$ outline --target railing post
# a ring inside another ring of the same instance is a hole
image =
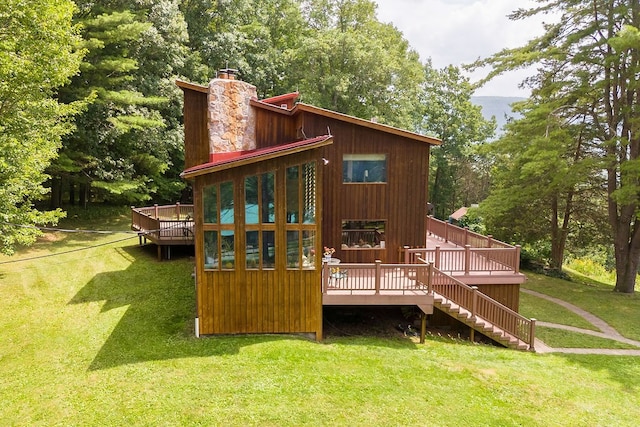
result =
[[[432,286],[432,282],[433,272],[432,268],[433,264],[432,263],[428,263],[427,272],[427,290],[429,294],[432,294],[433,291]]]
[[[440,258],[441,254],[440,253],[440,249],[441,249],[439,245],[438,244],[435,248],[435,260],[434,258],[435,267],[439,269],[440,267]]]
[[[529,339],[530,341],[529,346],[529,350],[533,352],[535,352],[535,338],[536,320],[537,319],[534,318],[530,319],[530,326]]]
[[[478,287],[476,286],[471,286],[472,292],[471,312],[472,318],[475,322],[477,315],[477,299]]]
[[[403,245],[404,253],[404,263],[406,264],[410,264],[410,254],[409,252],[410,246],[405,245],[404,247]]]
[[[154,213],[155,219],[159,219],[159,209],[158,204],[154,204]]]
[[[445,221],[444,223],[445,225],[444,236],[445,243],[448,242],[449,227],[449,223]]]
[[[464,244],[465,246],[468,245],[468,239],[469,231],[468,227],[465,227],[464,230]]]
[[[375,279],[375,294],[378,295],[380,294],[381,273],[381,260],[375,260],[375,266],[376,270]]]
[[[516,274],[520,273],[519,272],[520,262],[521,248],[520,244],[515,246],[516,250],[516,256],[514,269]]]
[[[470,268],[471,249],[471,245],[465,245],[465,251],[464,268],[465,274],[469,274]]]
[[[177,219],[179,222],[180,218],[180,202],[176,202],[176,213]]]
[[[487,235],[487,247],[490,248],[492,247],[492,235]]]
[[[323,294],[327,294],[328,289],[330,281],[330,273],[329,266],[327,262],[323,262],[322,265],[322,292]]]

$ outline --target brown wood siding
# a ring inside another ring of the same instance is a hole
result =
[[[183,110],[184,114],[185,152],[185,169],[208,162],[209,160],[209,141],[207,121],[207,113],[208,109],[207,98],[208,94],[184,88],[184,103]]]
[[[307,135],[315,135],[327,132],[327,126],[334,137],[334,145],[323,148],[322,155],[330,161],[324,168],[324,178],[323,245],[335,247],[335,256],[346,262],[373,262],[376,258],[389,263],[398,263],[398,248],[407,245],[415,247],[425,245],[426,235],[425,226],[429,153],[430,145],[403,137],[385,133],[321,116],[305,114],[301,121]],[[387,183],[355,184],[343,184],[342,179],[343,154],[358,153],[364,154],[383,153],[387,155]],[[386,220],[385,241],[385,250],[340,250],[341,240],[342,220]]]
[[[483,293],[504,305],[517,312],[519,311],[519,302],[520,284],[482,284],[473,286],[477,286],[479,291]]]
[[[292,142],[303,138],[303,135],[298,133],[294,120],[289,116],[280,113],[254,107],[256,118],[256,148],[264,148],[284,143]],[[311,137],[317,135],[308,135]]]
[[[319,339],[322,335],[322,303],[320,259],[321,219],[319,215],[315,229],[317,235],[316,250],[317,254],[316,270],[295,270],[286,268],[286,257],[281,254],[276,257],[276,267],[272,270],[247,270],[242,262],[237,262],[234,271],[213,271],[204,269],[204,244],[202,232],[196,234],[197,309],[200,325],[200,334],[273,333],[315,333]],[[203,230],[202,187],[230,180],[234,182],[235,213],[235,245],[236,261],[245,259],[244,208],[243,182],[245,177],[269,171],[276,171],[276,248],[286,248],[286,228],[285,224],[286,210],[284,203],[285,186],[284,173],[287,166],[316,160],[317,169],[317,193],[321,194],[321,172],[318,162],[318,149],[306,152],[197,177],[194,184],[194,215],[198,230]],[[317,200],[317,210],[321,212],[322,200]]]

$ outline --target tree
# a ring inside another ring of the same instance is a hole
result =
[[[640,2],[636,0],[563,0],[559,1],[539,0],[539,6],[526,10],[519,10],[512,14],[511,19],[521,19],[537,14],[548,14],[559,18],[557,22],[546,25],[544,34],[515,49],[506,49],[477,64],[494,64],[490,78],[506,70],[533,64],[541,65],[541,73],[530,80],[528,84],[544,86],[553,83],[557,92],[570,104],[584,110],[589,137],[601,148],[607,192],[608,217],[615,254],[616,274],[615,292],[633,293],[640,259],[640,77]],[[544,79],[550,71],[555,75],[553,80]]]
[[[415,129],[420,120],[418,103],[419,87],[424,78],[418,55],[412,50],[400,32],[391,25],[380,23],[375,16],[376,3],[366,0],[312,0],[302,2],[303,12],[308,27],[298,49],[294,52],[290,72],[290,81],[298,86],[305,102],[366,119],[374,118],[381,122],[404,128]]]
[[[545,247],[544,242],[550,242],[548,257],[550,268],[561,271],[568,235],[581,224],[592,223],[593,214],[599,212],[597,203],[592,203],[602,197],[602,178],[598,171],[597,149],[592,142],[586,122],[589,118],[581,111],[563,103],[567,100],[542,99],[540,91],[535,91],[529,100],[516,104],[514,110],[521,115],[520,119],[512,121],[505,126],[506,132],[500,139],[483,147],[494,159],[493,170],[493,185],[490,195],[481,204],[481,215],[494,236],[506,240],[528,243],[534,247]]]
[[[12,225],[41,225],[56,222],[64,214],[59,211],[44,212],[35,208],[34,203],[42,198],[46,191],[42,184],[47,177],[43,171],[55,156],[60,145],[60,138],[72,129],[71,121],[80,106],[66,105],[55,99],[56,88],[66,83],[78,70],[83,51],[77,50],[78,40],[76,28],[72,26],[73,3],[65,0],[35,0],[27,2],[16,0],[6,0],[0,11],[0,251],[9,254],[15,250],[16,245],[33,243],[40,232],[33,228],[17,228]]]
[[[189,25],[190,46],[192,50],[199,52],[208,68],[208,76],[213,77],[220,68],[233,68],[239,70],[242,79],[256,85],[260,97],[278,95],[290,90],[285,81],[290,69],[290,53],[296,46],[300,39],[304,24],[297,0],[275,0],[271,1],[239,0],[220,1],[204,0],[186,0],[180,6]]]
[[[77,120],[77,131],[65,138],[59,160],[52,166],[54,206],[60,206],[62,191],[60,187],[63,182],[69,183],[70,200],[73,204],[75,184],[81,186],[81,202],[88,199],[83,196],[91,185],[98,199],[128,203],[146,201],[154,197],[160,200],[176,199],[184,185],[178,178],[182,163],[181,93],[175,85],[175,78],[196,62],[187,47],[187,30],[176,0],[166,0],[155,2],[141,1],[135,2],[102,1],[87,3],[78,2],[80,7],[75,19],[83,28],[82,35],[88,52],[81,67],[81,72],[61,92],[61,98],[67,100],[91,99],[89,107]]]
[[[461,172],[466,171],[474,176],[469,182],[477,181],[481,176],[472,167],[473,162],[469,161],[474,155],[475,147],[494,135],[496,126],[495,119],[487,120],[483,118],[480,107],[472,104],[470,99],[474,89],[468,78],[464,77],[457,67],[449,66],[439,70],[433,68],[429,60],[424,67],[425,76],[421,94],[422,114],[421,131],[434,135],[442,140],[442,145],[432,149],[430,186],[430,202],[434,204],[436,217],[445,218],[459,206],[461,201],[475,203],[481,199],[471,199],[464,194],[469,191],[461,185],[463,179]],[[482,197],[481,193],[475,197]]]

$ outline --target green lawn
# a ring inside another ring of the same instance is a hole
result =
[[[640,412],[640,359],[630,357],[539,355],[430,336],[424,346],[402,336],[396,339],[365,337],[334,338],[318,343],[292,336],[245,336],[196,339],[193,335],[194,295],[191,258],[184,256],[169,262],[157,262],[153,248],[139,248],[136,236],[118,235],[51,234],[43,241],[11,258],[0,257],[0,402],[0,425],[87,426],[121,425],[144,426],[210,425],[229,426],[335,425],[550,426],[636,425]],[[127,216],[118,221],[97,221],[90,226],[127,230]],[[622,297],[604,292],[591,295],[607,304]],[[624,298],[635,312],[634,322],[638,322],[637,298]],[[526,285],[539,291],[548,286],[531,279]],[[36,257],[42,258],[10,263],[3,262]],[[63,225],[75,228],[73,219]]]

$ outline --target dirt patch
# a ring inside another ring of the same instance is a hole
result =
[[[397,307],[359,307],[342,306],[338,307],[324,307],[323,326],[324,337],[359,336],[398,337],[413,336],[419,332],[419,328],[416,328],[413,322],[413,313]]]

